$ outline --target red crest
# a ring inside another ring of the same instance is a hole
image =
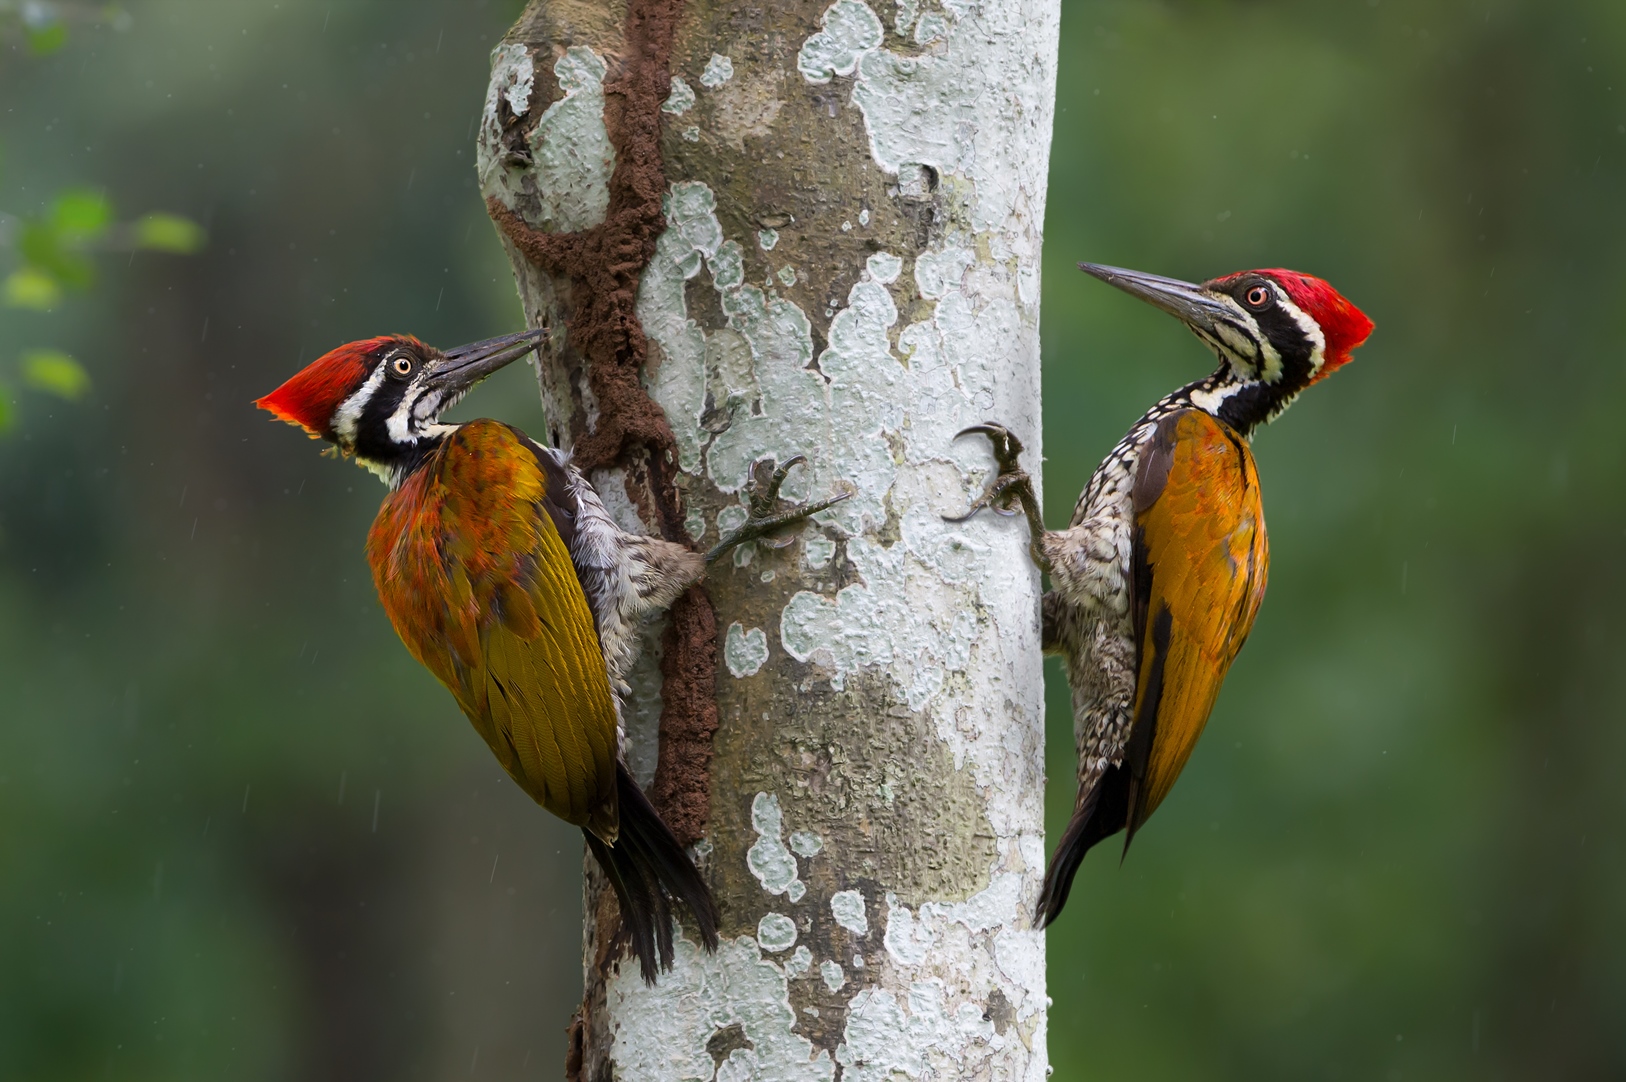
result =
[[[312,438],[324,438],[330,436],[332,418],[342,403],[364,384],[371,371],[376,353],[396,339],[391,335],[347,343],[324,354],[272,392],[256,400],[255,405],[268,411],[281,420],[304,428]]]

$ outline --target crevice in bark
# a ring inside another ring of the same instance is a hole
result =
[[[565,1069],[565,1082],[585,1082],[584,1071],[585,1053],[589,1029],[586,1014],[586,1002],[572,1016],[566,1031],[567,1037],[567,1047]]]
[[[717,1031],[707,1042],[707,1050],[716,1065],[716,1069],[720,1071],[723,1063],[727,1060],[731,1052],[740,1049],[752,1050],[755,1046],[746,1035],[743,1024],[735,1023]]]
[[[588,380],[599,410],[596,426],[575,444],[574,459],[583,472],[616,465],[624,467],[627,493],[645,523],[667,540],[688,543],[681,492],[677,488],[676,440],[663,410],[648,394],[640,379],[650,348],[636,311],[639,284],[664,225],[662,201],[666,183],[660,144],[661,106],[669,91],[672,43],[685,0],[628,0],[624,63],[619,76],[605,83],[606,126],[616,153],[604,222],[573,234],[537,231],[494,196],[487,199],[488,213],[504,234],[539,270],[570,279],[574,312],[569,325],[570,340],[588,363]],[[674,603],[664,645],[660,751],[650,798],[684,845],[702,837],[708,817],[711,743],[719,718],[715,697],[717,650],[715,612],[707,592],[697,585]]]
[[[604,1042],[603,1024],[607,990],[613,969],[626,952],[628,938],[620,920],[615,896],[589,856],[584,855],[584,915],[587,921],[584,948],[589,959],[582,1001],[567,1027],[566,1082],[611,1082],[611,1065]]]

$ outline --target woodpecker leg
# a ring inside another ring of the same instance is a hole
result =
[[[776,540],[767,536],[780,528],[800,522],[851,497],[855,493],[847,491],[828,499],[794,506],[777,512],[780,488],[791,469],[806,461],[805,456],[795,455],[775,469],[765,485],[753,485],[747,521],[723,538],[704,558],[709,565],[739,545],[754,540],[762,539],[772,547],[784,547],[791,539]]]
[[[1001,425],[989,423],[969,427],[958,433],[956,438],[972,434],[988,435],[1000,471],[987,490],[973,502],[967,512],[960,516],[944,516],[945,521],[955,523],[967,521],[985,507],[1006,518],[1023,513],[1030,525],[1030,555],[1042,572],[1050,573],[1050,562],[1043,552],[1041,541],[1046,532],[1040,507],[1033,490],[1031,477],[1020,465],[1020,456],[1024,449],[1017,436]],[[1014,500],[1020,507],[1010,506]]]

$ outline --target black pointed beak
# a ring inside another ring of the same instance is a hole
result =
[[[444,352],[441,360],[429,377],[429,382],[447,394],[456,394],[471,387],[482,379],[535,349],[551,333],[545,329],[533,329],[460,346]]]
[[[1176,317],[1194,329],[1214,335],[1219,322],[1234,313],[1199,285],[1179,280],[1121,268],[1080,262],[1081,270],[1138,298]]]

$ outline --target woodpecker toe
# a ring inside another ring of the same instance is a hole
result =
[[[1024,448],[1019,438],[1007,428],[996,423],[988,422],[965,428],[955,435],[957,439],[970,434],[986,435],[990,440],[999,471],[985,492],[973,502],[965,513],[959,516],[943,516],[945,522],[955,523],[967,521],[983,509],[987,508],[1004,517],[1013,517],[1023,511],[1030,501],[1031,477],[1020,467],[1020,457]],[[1018,500],[1018,506],[1011,506],[1011,499]]]

